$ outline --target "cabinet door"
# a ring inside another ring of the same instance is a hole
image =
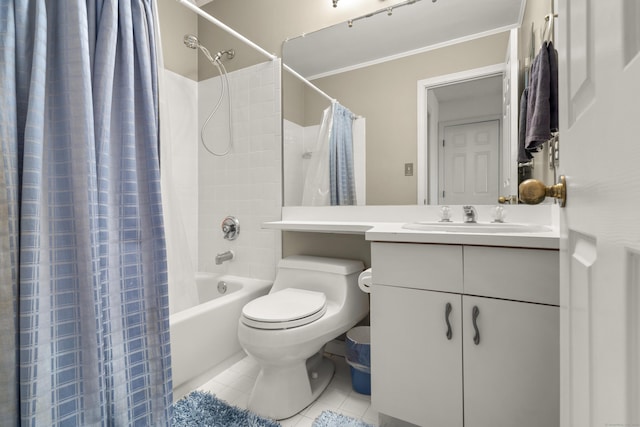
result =
[[[371,350],[372,404],[377,411],[421,426],[440,427],[463,427],[462,389],[461,306],[461,295],[378,285],[373,285],[371,295]],[[447,316],[451,327],[451,335],[448,336]],[[447,304],[450,304],[451,310],[447,315]]]
[[[485,298],[463,296],[464,362],[464,411],[465,427],[551,427],[559,425],[559,307]],[[474,322],[474,306],[478,313]],[[473,341],[478,332],[479,342]]]

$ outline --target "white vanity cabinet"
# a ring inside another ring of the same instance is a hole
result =
[[[372,404],[378,412],[421,426],[441,427],[551,427],[559,425],[559,318],[558,297],[558,252],[554,250],[471,246],[373,242],[372,247],[373,284],[371,295],[371,332]]]

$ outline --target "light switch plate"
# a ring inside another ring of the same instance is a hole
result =
[[[405,163],[404,168],[405,176],[413,176],[413,168],[414,164],[412,163]]]

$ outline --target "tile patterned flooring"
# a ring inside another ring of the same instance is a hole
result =
[[[371,406],[370,396],[360,394],[352,390],[349,367],[343,357],[330,355],[330,359],[334,362],[336,369],[334,376],[327,388],[316,401],[293,417],[280,421],[283,427],[310,427],[316,417],[320,415],[322,411],[329,410],[349,416],[363,421],[374,426],[378,426],[378,414]],[[221,399],[237,407],[246,408],[249,396],[259,371],[258,364],[249,356],[241,360],[197,389],[211,392]]]

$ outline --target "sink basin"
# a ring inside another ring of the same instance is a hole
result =
[[[548,232],[552,229],[542,225],[534,224],[512,223],[467,223],[445,222],[415,222],[403,225],[402,228],[414,230],[437,232],[468,233],[490,234],[499,233],[533,233]]]

